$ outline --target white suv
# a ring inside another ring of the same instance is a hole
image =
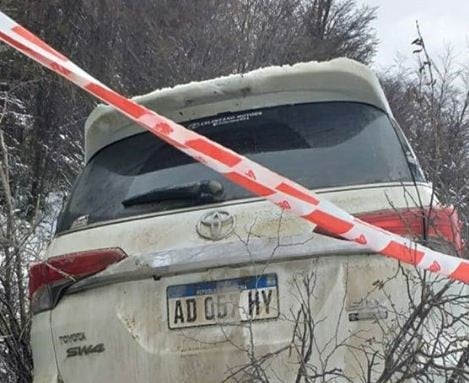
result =
[[[31,307],[33,311],[32,338],[35,383],[66,382],[191,382],[254,381],[263,374],[282,381],[293,381],[301,371],[306,350],[298,339],[309,334],[314,341],[314,352],[310,352],[308,363],[326,369],[334,369],[355,380],[362,374],[363,360],[359,350],[379,342],[382,321],[390,321],[397,307],[405,308],[405,286],[399,278],[390,281],[393,308],[387,295],[375,285],[396,273],[398,262],[364,251],[358,245],[337,239],[306,222],[253,195],[145,131],[107,106],[98,106],[86,122],[86,165],[76,182],[68,202],[59,219],[56,237],[48,250],[47,261],[30,266]],[[309,188],[360,218],[400,234],[421,235],[423,227],[420,211],[430,203],[431,188],[424,179],[411,149],[398,127],[376,77],[365,66],[343,58],[324,63],[307,63],[267,69],[159,90],[135,100]],[[457,240],[444,222],[441,227],[451,241]]]

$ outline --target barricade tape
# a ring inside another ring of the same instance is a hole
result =
[[[36,36],[0,12],[0,39],[22,53],[69,80],[119,111],[163,140],[205,165],[220,173],[233,182],[255,194],[269,200],[281,208],[317,225],[331,233],[359,244],[378,253],[452,279],[469,284],[469,261],[464,259],[440,253],[425,247],[407,238],[401,237],[361,221],[300,185],[198,134],[124,97],[101,83]]]

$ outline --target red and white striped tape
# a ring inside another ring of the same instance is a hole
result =
[[[298,184],[188,129],[124,97],[102,84],[37,37],[0,12],[0,39],[51,70],[56,72],[118,110],[163,140],[253,193],[269,200],[283,209],[287,210],[311,222],[332,233],[365,246],[376,252],[432,272],[469,284],[469,261],[434,251],[412,241],[366,223],[356,218]]]

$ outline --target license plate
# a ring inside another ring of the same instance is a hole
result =
[[[215,281],[193,283],[167,287],[168,322],[170,329],[174,329],[198,326],[203,326],[255,320],[277,318],[279,312],[277,276],[273,273],[260,276],[255,276]]]

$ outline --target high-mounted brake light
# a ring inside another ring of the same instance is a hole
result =
[[[105,269],[112,264],[120,261],[127,256],[124,251],[118,248],[107,248],[67,254],[50,258],[43,262],[36,262],[31,264],[29,270],[29,292],[32,312],[37,313],[52,308],[57,302],[64,288],[81,278],[95,274]]]
[[[446,241],[453,246],[455,251],[459,253],[463,250],[463,242],[461,236],[461,223],[458,217],[457,211],[452,207],[434,207],[431,209],[422,209],[418,208],[408,209],[384,210],[361,214],[357,214],[356,217],[366,222],[396,234],[413,238],[422,239],[425,235],[429,239]],[[319,234],[340,238],[319,227],[315,227],[314,231]]]

